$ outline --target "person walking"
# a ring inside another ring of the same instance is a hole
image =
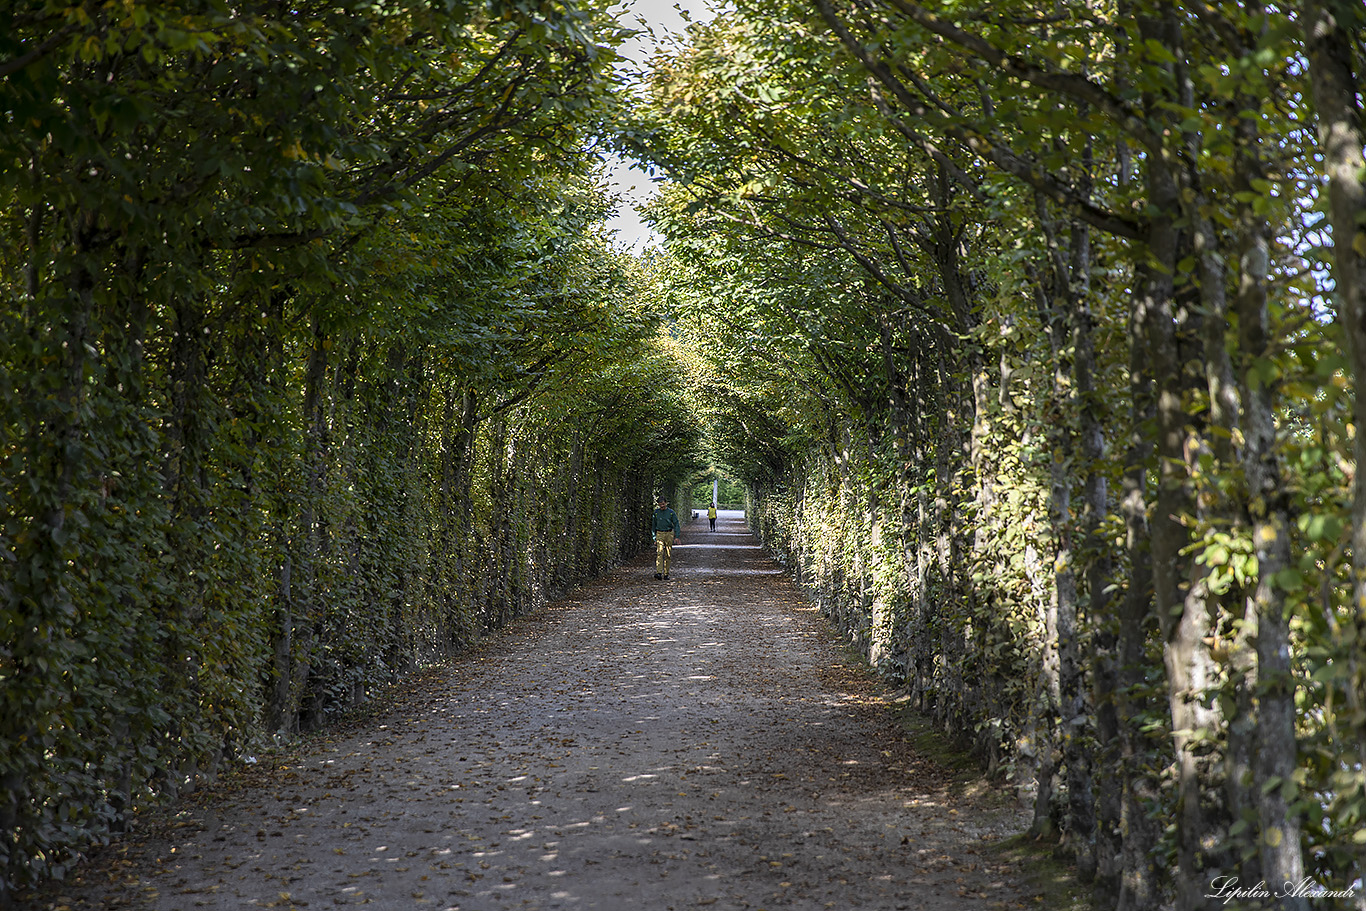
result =
[[[715,531],[717,518],[718,514],[717,505],[714,501],[708,509],[708,517],[711,531]]]
[[[652,532],[656,547],[656,568],[655,579],[668,579],[671,559],[672,545],[681,542],[681,527],[676,513],[668,507],[666,498],[660,495],[652,519]]]

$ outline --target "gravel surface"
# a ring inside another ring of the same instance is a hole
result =
[[[739,513],[723,513],[713,534],[704,519],[686,525],[670,581],[654,581],[651,554],[517,624],[486,648],[414,683],[390,712],[311,744],[182,809],[176,821],[99,853],[65,888],[23,905],[32,909],[324,909],[363,906],[376,911],[538,909],[661,911],[668,909],[1005,909],[1032,906],[1036,897],[992,843],[1025,827],[1023,812],[999,794],[970,795],[907,742],[892,706],[894,694],[859,668],[796,588],[756,545]]]

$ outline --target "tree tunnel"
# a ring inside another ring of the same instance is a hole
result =
[[[359,699],[641,553],[656,492],[689,509],[713,476],[744,495],[749,524],[848,641],[927,713],[1033,796],[1035,836],[1055,840],[1106,909],[1202,908],[1215,881],[1357,884],[1366,869],[1366,482],[1359,379],[1366,373],[1362,72],[1366,15],[1358,4],[1029,4],[741,0],[635,74],[616,67],[621,23],[600,3],[396,3],[298,8],[196,4],[51,5],[0,14],[5,294],[0,333],[0,595],[0,894],[65,872],[79,847],[119,829],[134,809],[193,787],[267,738],[320,726]],[[635,255],[606,233],[601,154],[633,155],[669,179],[645,213],[666,242]]]

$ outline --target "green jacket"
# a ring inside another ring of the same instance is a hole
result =
[[[669,507],[654,510],[652,522],[652,534],[662,531],[673,531],[677,536],[681,536],[681,528],[676,512]]]

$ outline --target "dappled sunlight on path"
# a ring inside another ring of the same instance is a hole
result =
[[[1002,909],[1026,904],[1017,876],[987,846],[1019,825],[1019,812],[1003,805],[971,818],[933,766],[910,750],[879,686],[851,666],[819,617],[745,531],[742,518],[729,517],[711,534],[704,518],[686,526],[670,581],[656,581],[645,558],[528,619],[482,651],[422,680],[392,715],[253,777],[254,789],[238,788],[196,810],[196,823],[132,849],[110,866],[86,871],[61,900],[76,908],[214,909],[356,907],[376,909],[617,909],[635,911],[693,908]]]

